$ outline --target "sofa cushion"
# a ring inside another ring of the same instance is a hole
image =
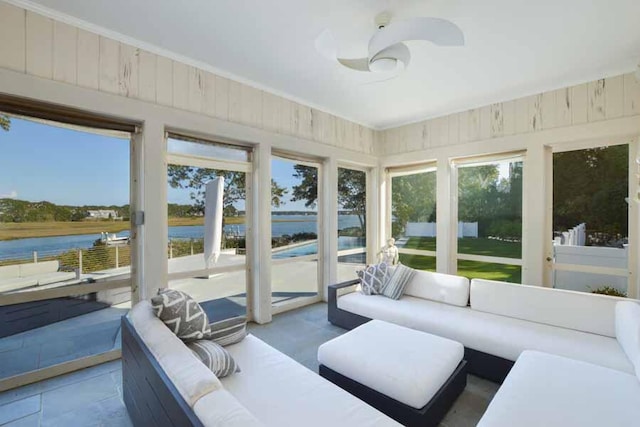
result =
[[[360,279],[361,289],[362,293],[366,295],[373,295],[380,294],[388,279],[388,267],[386,263],[381,263],[377,264],[369,265],[362,270],[357,271],[358,278]]]
[[[482,427],[517,427],[616,426],[628,426],[637,425],[640,418],[640,384],[634,376],[599,366],[563,357],[538,352],[526,351],[520,357],[493,399],[478,425]]]
[[[158,295],[151,298],[151,302],[155,315],[168,327],[173,331],[176,336],[186,342],[198,340],[209,337],[211,333],[208,318],[206,313],[198,303],[187,294],[181,291],[173,289],[165,289],[160,291]]]
[[[615,304],[619,301],[626,299],[581,292],[561,290],[534,286],[530,286],[478,279],[473,279],[471,283],[471,305],[472,309],[505,316],[602,335],[615,338]]]
[[[246,316],[238,316],[235,317],[216,322],[210,324],[211,333],[209,339],[222,346],[230,345],[238,342],[245,338],[247,334],[246,324],[247,324]]]
[[[400,300],[396,301],[380,296],[366,296],[356,293],[350,293],[339,298],[337,304],[339,308],[367,317],[383,320],[423,331],[460,342],[466,347],[514,361],[524,350],[531,349],[557,354],[605,366],[625,372],[634,373],[634,368],[617,341],[613,338],[511,318],[473,310],[468,307],[458,307],[404,295]]]
[[[240,371],[239,367],[233,358],[221,345],[209,340],[198,340],[187,344],[187,347],[193,352],[196,357],[204,363],[214,374],[219,379]]]
[[[640,379],[640,304],[630,301],[621,301],[616,304],[616,337],[628,358],[634,364],[637,377]]]
[[[379,320],[373,320],[321,345],[318,350],[318,361],[332,370],[396,400],[417,409],[424,407],[446,382],[463,359],[464,351],[463,345],[451,340]]]
[[[397,265],[387,281],[383,286],[380,293],[389,298],[396,300],[402,296],[407,285],[411,280],[415,274],[416,270],[400,264]]]
[[[414,276],[405,289],[405,295],[421,298],[464,307],[468,305],[469,297],[469,279],[459,276],[417,270]]]
[[[242,368],[242,373],[223,378],[221,381],[226,389],[248,410],[265,425],[274,427],[289,426],[321,427],[332,426],[401,426],[398,423],[320,376],[252,335],[248,335],[242,342],[226,347]],[[372,297],[358,294],[364,298]]]
[[[132,324],[139,335],[186,402],[192,406],[203,396],[212,391],[220,389],[222,385],[215,375],[199,360],[192,353],[181,340],[166,327],[154,314],[149,301],[142,301],[131,309],[128,315]]]
[[[220,389],[203,396],[193,407],[195,413],[204,426],[247,427],[256,427],[264,425],[259,421],[226,390]]]

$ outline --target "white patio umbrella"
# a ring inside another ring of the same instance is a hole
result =
[[[204,249],[205,267],[208,269],[211,265],[216,263],[220,254],[222,237],[223,203],[224,177],[218,177],[205,185],[205,215],[204,238]]]

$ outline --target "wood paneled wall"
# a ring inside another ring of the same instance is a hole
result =
[[[381,155],[397,154],[434,148],[487,140],[504,136],[530,133],[550,129],[584,124],[623,117],[640,115],[640,84],[632,74],[626,74],[504,102],[382,131],[377,136],[377,152]]]
[[[364,153],[374,153],[374,134],[373,130],[324,112],[214,74],[60,22],[0,1],[0,67],[40,77],[193,112],[326,144]]]
[[[0,67],[66,83],[198,113],[208,116],[364,153],[388,155],[428,149],[599,121],[628,116],[640,115],[640,83],[630,74],[612,77],[483,107],[378,132],[327,113],[197,68],[54,20],[0,1]]]

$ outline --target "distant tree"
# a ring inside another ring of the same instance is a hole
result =
[[[10,123],[11,125],[10,117],[4,114],[0,114],[0,128],[4,130],[5,131],[9,131],[10,129]]]
[[[458,172],[458,220],[466,222],[478,222],[483,219],[493,217],[499,210],[499,195],[498,185],[499,173],[497,165],[485,165],[472,167],[460,168]]]
[[[340,208],[348,210],[354,215],[358,217],[361,228],[363,232],[366,230],[366,173],[362,171],[352,170],[354,169],[338,168],[338,204]]]
[[[362,230],[366,230],[366,172],[343,168],[338,168],[338,204],[341,209],[349,210],[352,214],[357,216]],[[314,167],[298,164],[294,166],[294,177],[300,179],[300,183],[293,186],[292,201],[304,201],[306,207],[313,208],[317,205],[318,189],[318,169]]]
[[[293,187],[291,201],[304,201],[305,207],[314,209],[317,203],[318,191],[318,169],[314,167],[298,164],[294,165],[294,172],[293,177],[300,179],[300,183]]]
[[[231,209],[236,202],[245,199],[246,195],[246,174],[241,172],[228,171],[177,165],[168,165],[168,175],[169,185],[173,188],[183,188],[191,190],[190,197],[194,204],[194,213],[204,213],[205,184],[210,181],[218,177],[224,177],[225,181],[223,200],[225,213],[229,214],[236,213],[235,208]],[[286,193],[286,189],[282,188],[273,180],[271,180],[272,200],[272,205],[276,207],[280,206],[282,202],[282,197]]]
[[[71,221],[81,221],[86,218],[87,214],[87,212],[81,209],[74,209],[71,215]]]
[[[627,145],[614,146],[555,153],[553,157],[553,219],[555,231],[564,231],[584,222],[588,230],[615,234],[619,233],[626,237],[628,233],[628,206],[625,200],[628,195],[628,164],[629,154]]]
[[[392,178],[392,235],[397,238],[403,234],[406,230],[406,226],[408,222],[435,222],[436,218],[436,176],[435,172],[426,172],[400,176]]]

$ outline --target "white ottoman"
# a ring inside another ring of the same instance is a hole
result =
[[[372,320],[320,346],[318,350],[319,374],[405,425],[437,425],[466,385],[466,363],[463,359],[464,345],[454,341],[378,320]]]

